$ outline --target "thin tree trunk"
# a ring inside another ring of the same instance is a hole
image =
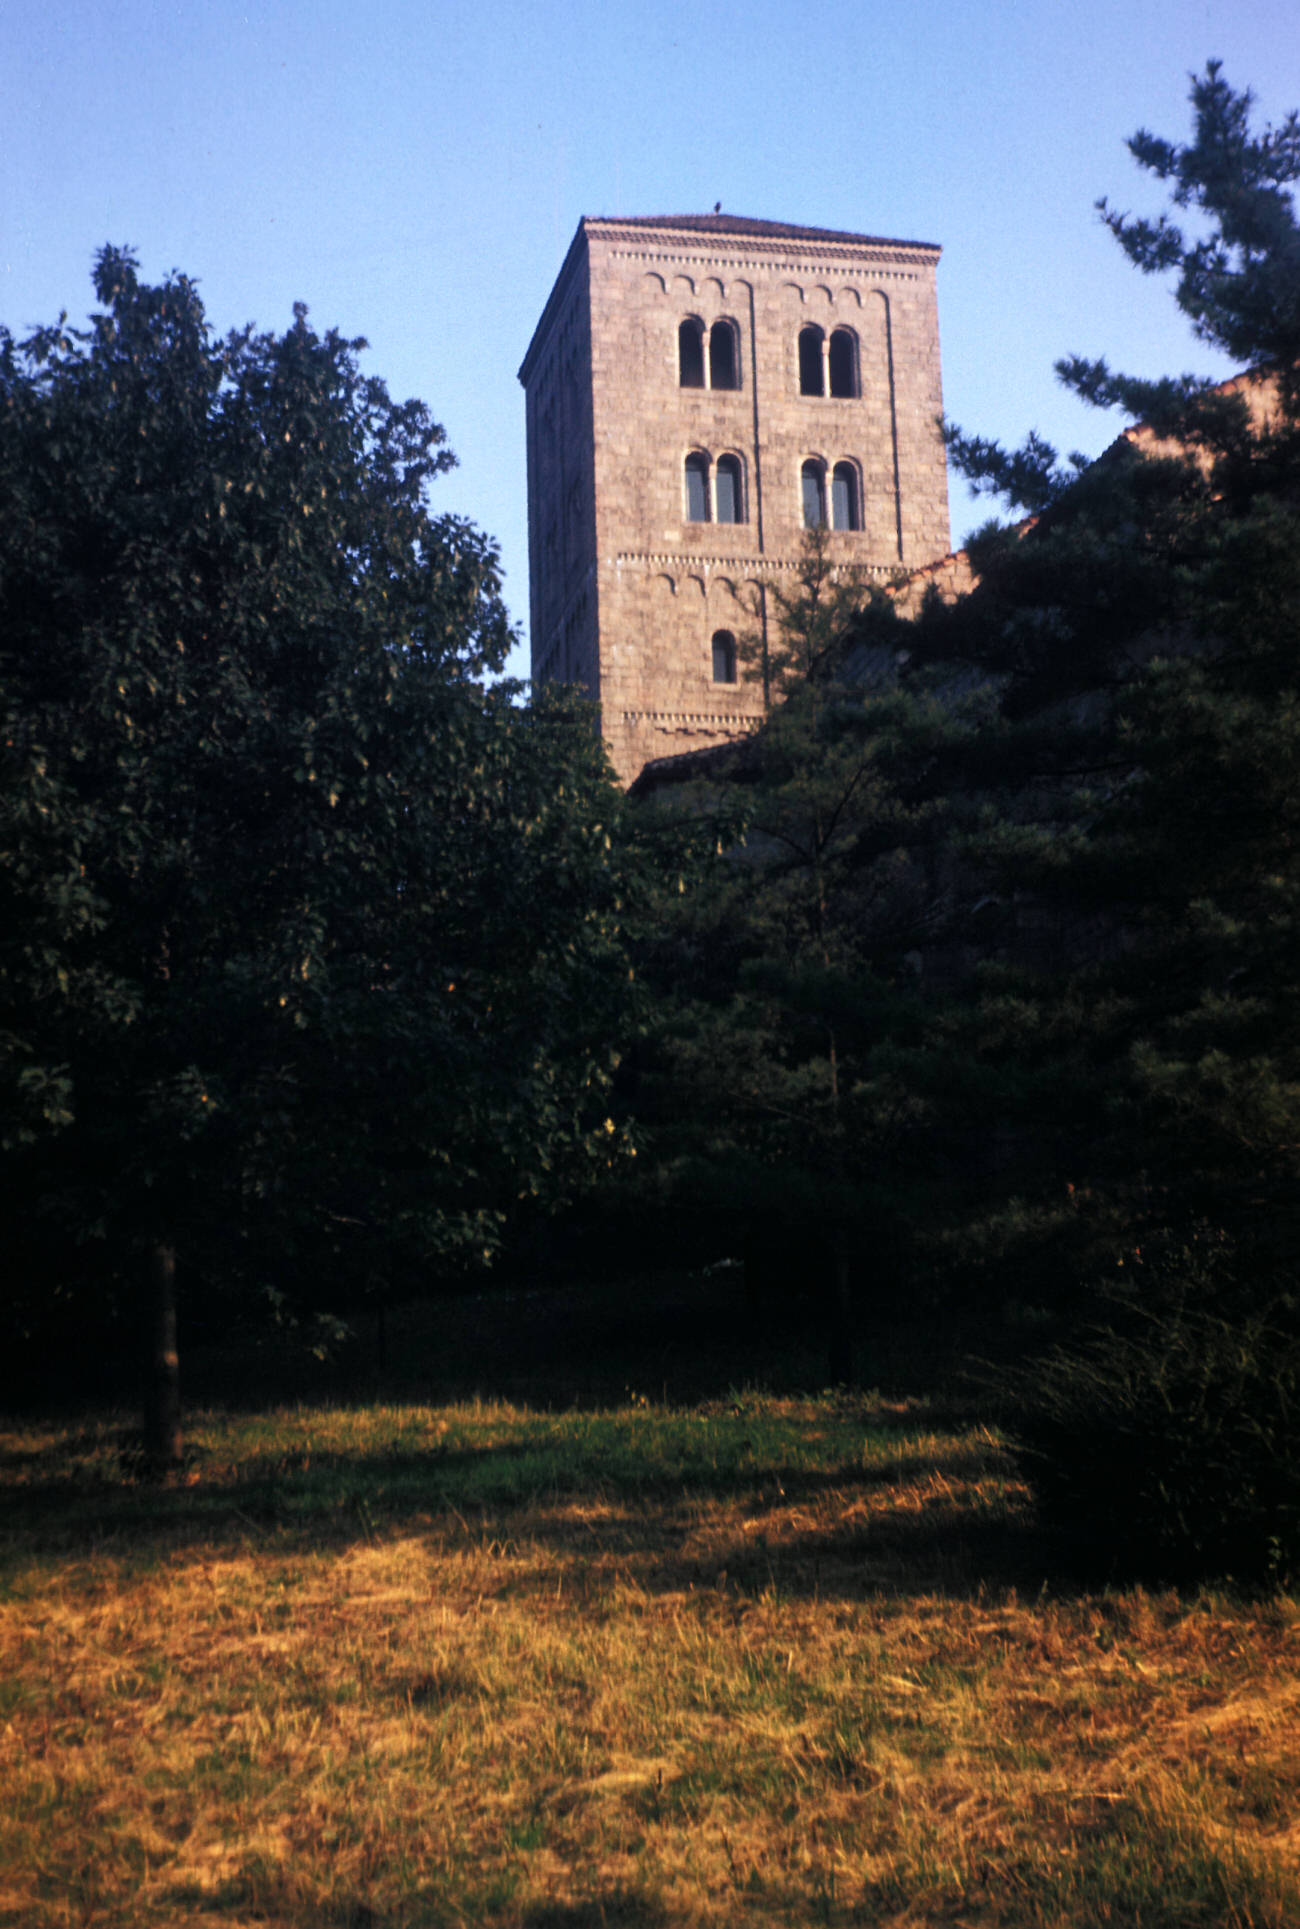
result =
[[[149,1311],[151,1366],[145,1400],[144,1433],[147,1456],[154,1471],[161,1473],[180,1465],[183,1452],[181,1424],[175,1281],[175,1249],[168,1244],[160,1243],[151,1250]]]

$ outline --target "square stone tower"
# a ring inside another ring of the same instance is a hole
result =
[[[832,561],[878,582],[942,557],[950,547],[935,280],[938,247],[716,214],[581,221],[519,372],[526,394],[532,677],[582,683],[600,706],[604,738],[621,780],[631,783],[648,760],[723,742],[757,726],[763,716],[763,690],[737,665],[736,642],[770,620],[770,587],[790,587],[808,524],[827,526]]]

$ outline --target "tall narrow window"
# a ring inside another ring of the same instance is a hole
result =
[[[718,630],[712,636],[712,674],[714,683],[733,684],[737,681],[737,654],[735,637],[730,631]]]
[[[833,527],[838,530],[860,530],[861,520],[857,471],[851,463],[841,462],[835,465],[832,478],[832,517]]]
[[[736,389],[740,387],[736,329],[729,320],[719,320],[712,325],[709,338],[709,366],[710,388],[717,390]]]
[[[709,504],[709,460],[706,455],[696,452],[687,456],[685,464],[686,507],[688,521],[701,523],[710,521]]]
[[[679,385],[686,388],[704,388],[704,374],[703,324],[696,318],[688,317],[679,325]]]
[[[831,334],[828,355],[830,393],[832,397],[854,398],[859,392],[857,369],[857,343],[853,332],[847,328],[838,328]]]
[[[798,340],[800,394],[820,397],[824,392],[822,345],[823,341],[823,331],[815,325],[809,325],[801,329]]]
[[[716,515],[718,523],[741,523],[744,519],[742,496],[742,480],[740,459],[733,455],[724,455],[718,459],[715,476]]]
[[[805,526],[812,528],[823,526],[825,522],[824,473],[821,463],[814,460],[804,462],[801,473],[803,518]]]

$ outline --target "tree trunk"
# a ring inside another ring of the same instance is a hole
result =
[[[150,1287],[149,1308],[151,1367],[145,1398],[144,1429],[146,1453],[153,1470],[160,1474],[180,1465],[184,1446],[181,1428],[175,1285],[175,1251],[170,1245],[159,1243],[150,1254]]]

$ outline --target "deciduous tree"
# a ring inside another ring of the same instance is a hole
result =
[[[163,1461],[178,1453],[169,1283],[175,1266],[193,1290],[292,1293],[491,1253],[511,1204],[610,1158],[604,1097],[621,986],[610,830],[617,804],[589,718],[572,702],[521,709],[511,688],[490,684],[510,642],[494,546],[464,521],[432,513],[426,488],[453,460],[424,405],[396,402],[359,365],[364,344],[313,331],[301,307],[287,333],[211,335],[194,282],[178,274],[150,287],[128,252],[104,249],[94,271],[100,308],[84,331],[62,320],[21,343],[0,335],[0,1012],[5,1220],[11,1253],[47,1303],[79,1271],[131,1299],[153,1282],[160,1373],[152,1446]]]

